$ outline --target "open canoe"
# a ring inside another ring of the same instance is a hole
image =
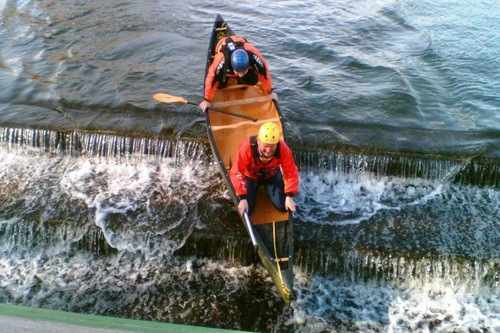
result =
[[[246,138],[257,134],[260,127],[263,123],[271,121],[279,126],[284,140],[284,133],[282,125],[282,117],[277,102],[268,100],[267,93],[261,88],[260,83],[254,86],[240,85],[229,82],[226,88],[217,90],[212,103],[212,107],[256,118],[257,122],[213,111],[207,110],[206,117],[208,135],[213,152],[217,160],[221,174],[237,208],[239,201],[229,178],[229,170],[236,157],[239,144]],[[244,216],[240,216],[244,226],[252,239],[256,244],[259,256],[264,266],[270,274],[283,300],[289,305],[293,292],[293,223],[291,213],[278,211],[272,204],[266,192],[262,186],[258,193],[256,206],[251,216],[246,221]],[[218,14],[213,27],[208,51],[205,78],[213,58],[216,45],[220,39],[234,34],[222,17]]]

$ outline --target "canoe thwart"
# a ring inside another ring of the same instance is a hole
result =
[[[268,96],[262,96],[258,97],[255,97],[243,99],[229,101],[212,103],[214,104],[211,105],[218,108],[225,107],[236,106],[249,104],[266,102],[270,102]]]

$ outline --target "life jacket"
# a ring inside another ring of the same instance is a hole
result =
[[[226,82],[227,76],[229,71],[233,72],[231,64],[231,60],[230,57],[232,53],[237,49],[245,49],[244,45],[248,41],[244,38],[235,36],[232,36],[221,39],[216,46],[215,54],[220,52],[223,53],[225,59],[224,63],[224,67],[222,69],[222,82]]]
[[[260,157],[260,153],[258,147],[257,136],[251,136],[250,139],[250,146],[255,166],[257,166],[262,163]],[[260,180],[266,179],[268,174],[275,172],[277,170],[278,166],[275,167],[277,168],[268,169],[270,168],[262,168],[257,172],[250,172],[258,177],[259,181]],[[277,145],[273,158],[275,158],[279,159],[280,157],[280,142],[278,142]]]
[[[219,41],[216,46],[216,48],[215,53],[224,52],[225,47],[231,51],[231,52],[239,48],[244,48],[244,44],[248,42],[245,38],[234,36],[230,36],[219,40]]]

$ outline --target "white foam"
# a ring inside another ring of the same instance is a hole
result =
[[[120,250],[149,252],[155,255],[162,253],[171,253],[182,246],[194,229],[203,227],[202,223],[192,211],[202,197],[218,196],[223,194],[212,189],[221,180],[213,176],[218,172],[214,166],[207,166],[196,161],[186,161],[181,164],[173,159],[132,161],[125,163],[114,163],[109,160],[96,157],[49,157],[3,151],[4,157],[0,163],[0,175],[4,181],[4,185],[11,190],[10,197],[23,203],[16,215],[23,216],[31,211],[38,212],[41,223],[62,215],[61,208],[71,210],[73,204],[86,206],[93,215],[93,223],[101,229],[108,244]],[[73,221],[75,230],[88,224],[87,219]],[[65,252],[71,242],[59,249]],[[171,237],[167,234],[171,231],[175,231]],[[110,227],[110,217],[113,223]]]
[[[419,179],[406,179],[395,177],[375,177],[372,173],[342,174],[330,171],[319,174],[310,173],[302,176],[298,202],[300,209],[297,216],[304,221],[322,224],[355,224],[368,219],[381,210],[398,210],[407,205],[424,204],[431,198],[435,197],[441,193],[442,187],[437,188],[432,182]]]
[[[463,293],[444,286],[440,292],[435,292],[425,286],[413,289],[402,289],[389,286],[380,286],[373,284],[365,284],[346,282],[342,280],[313,277],[306,283],[299,279],[297,284],[298,296],[293,303],[293,315],[286,324],[296,326],[296,332],[320,332],[336,327],[339,332],[350,332],[354,331],[367,332],[418,332],[487,331],[494,332],[500,328],[500,296],[498,292],[479,294]]]
[[[43,248],[15,251],[16,244],[0,244],[0,299],[8,299],[28,305],[41,305],[58,309],[91,308],[95,312],[108,312],[119,304],[128,306],[137,300],[146,309],[155,306],[155,294],[147,292],[168,284],[174,296],[166,296],[165,309],[182,301],[186,311],[179,315],[186,316],[198,305],[188,282],[193,281],[200,285],[216,278],[223,279],[223,290],[212,290],[229,294],[241,290],[251,274],[257,273],[258,279],[272,285],[269,275],[262,267],[238,267],[208,260],[170,258],[167,263],[161,255],[178,248],[194,229],[203,223],[187,219],[189,209],[195,209],[201,198],[228,196],[217,175],[216,166],[206,166],[192,161],[179,165],[170,160],[133,162],[120,164],[97,158],[68,158],[21,155],[2,151],[3,158],[0,162],[0,179],[12,193],[12,200],[25,199],[18,215],[41,211],[39,223],[49,221],[53,215],[51,202],[66,198],[70,202],[85,205],[92,213],[90,222],[102,229],[107,241],[121,251],[102,258],[84,252],[68,255],[70,244],[80,237],[78,219],[65,230],[61,226],[61,238]],[[498,288],[484,292],[479,288],[463,288],[453,283],[453,275],[443,279],[416,277],[418,284],[411,281],[397,286],[355,282],[316,276],[308,276],[295,267],[297,298],[293,303],[293,313],[284,315],[286,324],[297,332],[350,331],[371,332],[494,331],[500,327],[500,300]],[[301,207],[301,221],[318,223],[357,223],[372,216],[383,209],[400,209],[406,205],[421,205],[439,196],[451,201],[456,209],[471,204],[476,208],[466,210],[474,217],[486,206],[486,212],[499,212],[500,191],[493,188],[466,190],[425,180],[390,177],[377,178],[370,174],[344,175],[328,172],[321,174],[302,174],[302,188],[297,200]],[[29,229],[32,225],[15,217],[1,222],[3,226],[20,224]],[[156,235],[160,235],[158,244],[150,248],[149,241]],[[123,296],[119,300],[107,298],[108,293],[118,293]],[[111,225],[112,216],[123,222],[119,227]],[[169,233],[183,227],[178,238]],[[20,234],[30,235],[28,231],[15,229]],[[76,230],[74,235],[69,235],[69,230]]]

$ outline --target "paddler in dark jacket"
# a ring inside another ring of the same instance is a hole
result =
[[[263,185],[266,189],[274,206],[279,210],[283,212],[289,210],[295,213],[296,207],[293,197],[298,192],[299,186],[299,173],[291,150],[284,141],[279,139],[280,133],[278,126],[274,123],[270,122],[266,122],[260,127],[258,135],[246,139],[240,144],[235,161],[231,168],[230,173],[231,182],[240,200],[238,209],[242,215],[246,211],[251,214],[255,206],[258,188]]]
[[[209,107],[217,89],[221,89],[227,86],[228,82],[232,79],[235,84],[255,85],[260,81],[265,92],[269,94],[269,98],[277,100],[277,95],[273,92],[272,85],[272,81],[266,61],[258,50],[244,38],[232,36],[220,40],[217,45],[214,59],[208,71],[205,82],[205,86],[204,101],[199,105],[200,109],[204,111]]]

